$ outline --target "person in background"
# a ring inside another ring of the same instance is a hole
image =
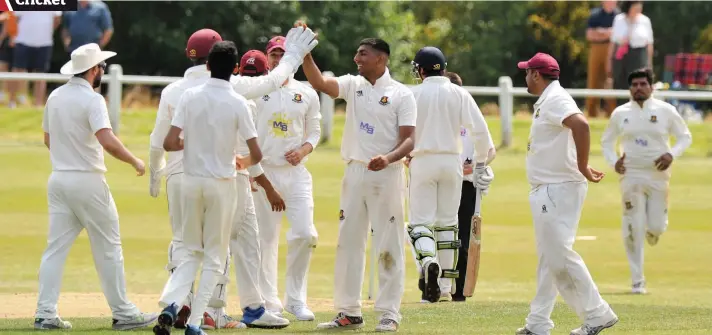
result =
[[[609,45],[611,41],[612,27],[614,19],[620,12],[616,6],[617,1],[601,1],[601,7],[594,8],[589,16],[586,33],[586,38],[590,45],[588,61],[587,84],[587,88],[592,89],[600,89],[604,88],[606,77],[606,68]],[[586,111],[590,117],[597,117],[600,106],[600,98],[596,97],[590,97],[586,99]],[[616,105],[615,98],[607,98],[605,101],[605,106],[604,111],[609,117]]]
[[[49,71],[53,44],[53,33],[60,23],[62,13],[59,11],[30,11],[26,12],[13,12],[17,19],[17,33],[13,53],[13,68],[12,72],[32,72],[45,73]],[[23,92],[23,96],[27,90],[27,81],[18,81],[8,87],[10,96],[9,107],[14,108],[17,103],[17,91]],[[36,81],[33,83],[34,93],[34,106],[43,106],[46,93],[46,81]]]
[[[620,7],[622,12],[614,18],[611,37],[611,44],[609,45],[606,70],[608,85],[616,89],[629,90],[627,78],[628,74],[638,69],[645,68],[652,68],[653,48],[654,38],[650,19],[642,13],[643,7],[642,1],[623,1]]]
[[[0,22],[2,22],[2,29],[0,32],[0,72],[9,72],[12,67],[12,58],[13,54],[14,40],[17,35],[17,18],[12,12],[8,11],[0,14]],[[0,101],[4,101],[6,98],[5,93],[12,82],[4,82],[6,81],[0,83]]]
[[[109,43],[114,31],[112,17],[107,5],[104,2],[95,0],[82,0],[78,2],[77,11],[70,11],[64,12],[63,18],[62,41],[67,52],[70,53],[80,46],[89,43],[97,43],[103,48]]]

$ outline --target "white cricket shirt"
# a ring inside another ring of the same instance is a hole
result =
[[[669,179],[671,170],[657,171],[654,161],[664,154],[669,153],[675,158],[679,157],[692,144],[692,136],[686,124],[672,104],[651,97],[643,103],[643,108],[636,101],[630,101],[616,108],[613,112],[601,140],[604,157],[609,165],[613,168],[619,157],[616,152],[616,141],[621,138],[622,153],[626,155],[624,162],[626,170],[625,175],[631,175]],[[676,144],[671,148],[669,144],[669,136],[675,136]]]
[[[89,82],[82,78],[72,77],[67,83],[52,91],[48,98],[44,111],[42,126],[43,130],[50,135],[50,158],[53,171],[107,172],[104,162],[104,151],[95,134],[103,128],[111,129],[107,106],[103,96],[95,92]]]
[[[528,180],[532,186],[557,183],[586,181],[585,177],[578,170],[576,149],[571,130],[563,125],[563,121],[570,116],[581,112],[570,94],[560,85],[559,81],[555,80],[550,83],[534,105],[534,112],[527,149],[526,163]]]
[[[305,143],[310,143],[315,149],[319,141],[321,131],[320,122],[321,118],[319,98],[316,92],[308,86],[290,77],[286,85],[275,91],[255,100],[257,107],[255,122],[258,133],[259,143],[263,153],[263,165],[279,166],[290,165],[283,155],[288,151],[298,149]],[[306,162],[307,156],[301,161],[302,165]]]
[[[246,175],[252,177],[257,177],[264,173],[260,163],[251,166],[246,169],[238,170],[237,171],[238,174]],[[237,152],[239,155],[246,156],[250,154],[246,141],[243,137],[238,135],[238,145]],[[252,100],[247,100],[247,102],[251,117],[254,123],[256,116],[257,108],[255,102]],[[264,161],[264,152],[263,157],[262,161]]]
[[[475,162],[482,163],[486,162],[491,140],[487,124],[480,110],[471,95],[463,88],[450,82],[449,78],[442,76],[425,77],[422,84],[412,89],[416,101],[417,115],[414,149],[411,154],[413,157],[424,154],[432,153],[459,155],[462,151],[460,136],[462,127],[470,131],[465,134],[474,137],[475,157]]]
[[[338,97],[347,101],[346,118],[341,147],[342,158],[346,161],[358,161],[368,164],[373,157],[387,154],[397,147],[400,126],[416,126],[416,105],[413,93],[408,87],[391,78],[387,68],[385,73],[373,85],[365,78],[361,76],[346,75],[338,77],[339,91]]]
[[[205,84],[186,90],[183,94],[176,108],[176,113],[172,121],[172,125],[182,129],[184,145],[183,169],[186,175],[220,179],[236,177],[235,158],[238,148],[238,135],[247,141],[257,136],[246,99],[235,92],[229,82],[225,80],[210,78]]]
[[[183,78],[166,86],[162,91],[154,128],[150,136],[150,147],[152,152],[149,161],[150,166],[159,169],[163,164],[162,160],[165,152],[163,145],[165,138],[171,127],[171,121],[175,113],[175,109],[182,95],[186,90],[206,83],[210,76],[210,71],[208,71],[206,65],[200,65],[191,67],[185,71]],[[173,174],[182,173],[183,171],[182,163],[183,151],[173,151],[168,153],[165,165],[165,175],[169,176]]]

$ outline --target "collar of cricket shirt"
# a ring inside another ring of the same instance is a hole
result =
[[[643,102],[643,106],[642,107],[631,97],[630,101],[631,103],[631,108],[638,110],[646,110],[651,108],[654,102],[653,101],[654,98],[652,94],[651,95],[648,99]]]
[[[450,79],[444,76],[430,76],[423,79],[423,83],[430,82],[438,83],[445,82],[450,82]]]
[[[91,86],[87,80],[81,77],[78,77],[74,76],[70,78],[69,83],[87,87],[88,88],[93,90],[92,86]]]
[[[561,86],[558,80],[554,80],[550,82],[550,83],[544,90],[537,101],[535,102],[534,107],[535,109],[539,107],[544,101],[548,96],[550,94],[555,90],[561,87]]]
[[[209,78],[206,83],[207,85],[216,87],[232,89],[232,87],[229,81],[221,79],[215,78]]]
[[[205,76],[210,74],[210,71],[207,70],[207,66],[204,64],[200,65],[193,66],[187,69],[184,74],[184,77],[190,77]]]
[[[381,77],[376,80],[374,85],[373,86],[374,88],[383,87],[387,85],[390,81],[391,78],[390,73],[388,68],[387,66],[384,73]]]

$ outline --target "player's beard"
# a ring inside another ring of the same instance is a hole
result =
[[[633,99],[637,102],[641,102],[646,100],[650,97],[641,91],[638,91],[633,94]]]
[[[98,74],[94,79],[92,83],[92,87],[95,88],[97,88],[101,86],[101,82],[102,76],[101,74]]]

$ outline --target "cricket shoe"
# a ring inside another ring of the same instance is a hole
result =
[[[647,294],[647,291],[645,287],[645,281],[641,281],[632,285],[632,291],[631,289],[632,294]]]
[[[440,267],[438,263],[434,261],[430,261],[424,268],[426,272],[424,275],[425,281],[425,300],[426,300],[432,303],[435,303],[439,301],[441,294],[438,280],[440,276],[441,271]]]
[[[65,321],[58,317],[53,318],[35,318],[34,323],[34,328],[40,330],[63,329],[71,329],[72,325],[69,321]]]
[[[285,311],[289,313],[294,315],[298,321],[312,321],[316,318],[312,311],[308,309],[307,305],[289,305],[285,307]]]
[[[439,302],[447,302],[452,301],[452,297],[451,293],[447,292],[442,292],[439,299]]]
[[[364,326],[364,319],[360,316],[349,316],[342,313],[338,313],[336,317],[331,321],[318,324],[317,327],[318,330],[350,330],[359,329]]]
[[[516,330],[515,335],[539,335],[531,331],[525,327],[523,327]]]
[[[128,320],[121,320],[113,319],[112,329],[117,330],[129,330],[147,327],[158,319],[158,315],[153,313],[141,313]]]
[[[588,324],[584,324],[580,327],[571,331],[570,335],[596,335],[604,330],[613,326],[619,321],[619,317],[615,317],[614,319],[601,326],[593,326]]]
[[[220,309],[213,314],[216,315],[216,319],[210,313],[206,312],[204,314],[201,326],[200,328],[205,330],[224,329],[237,329],[248,328],[245,324],[239,321],[235,320],[228,315],[224,313],[224,311]]]
[[[185,329],[188,322],[189,317],[191,313],[191,310],[189,306],[185,305],[184,305],[178,313],[177,316],[176,320],[174,324],[174,327],[178,329]]]
[[[658,243],[659,239],[659,236],[649,232],[646,232],[646,239],[648,243],[650,246],[654,246]]]
[[[201,329],[201,328],[194,325],[192,325],[188,324],[185,331],[185,335],[209,335],[205,332]]]
[[[418,287],[421,292],[421,303],[429,303],[431,302],[426,299],[425,288],[425,281],[424,277],[420,277],[418,283]]]
[[[375,331],[378,332],[397,332],[398,328],[398,324],[395,320],[387,318],[384,318],[379,321],[379,324],[375,327]]]
[[[248,307],[243,310],[243,317],[241,321],[245,324],[247,328],[277,329],[286,328],[290,323],[288,319],[276,316],[264,308],[266,307],[262,306],[254,310]]]
[[[177,317],[177,308],[174,302],[172,304],[164,308],[160,314],[157,319],[157,323],[152,330],[155,335],[168,335],[171,333],[171,329],[176,321]]]

